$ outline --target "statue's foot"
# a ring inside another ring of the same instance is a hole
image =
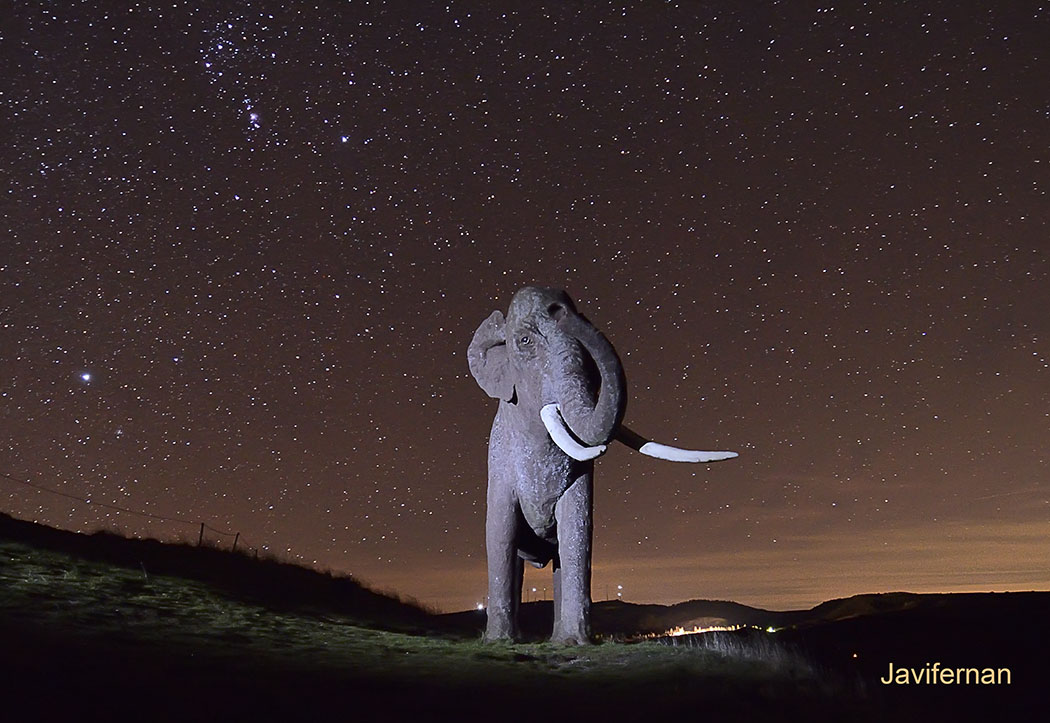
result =
[[[512,643],[516,642],[516,637],[509,635],[490,635],[486,633],[481,640],[486,643]]]
[[[550,639],[552,643],[564,645],[575,645],[577,646],[588,645],[592,643],[589,635],[581,632],[571,633],[560,632],[555,632]]]
[[[490,643],[502,642],[507,643],[511,643],[516,642],[517,637],[512,630],[502,629],[486,629],[483,638],[483,642]]]

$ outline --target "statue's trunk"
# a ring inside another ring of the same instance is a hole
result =
[[[557,387],[558,401],[562,415],[574,435],[586,445],[594,446],[608,443],[623,419],[627,397],[623,368],[614,348],[601,332],[582,316],[573,311],[566,311],[559,320],[559,328],[570,337],[559,351]],[[591,391],[595,375],[601,380],[597,396]]]

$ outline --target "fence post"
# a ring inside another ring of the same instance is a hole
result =
[[[236,550],[237,545],[239,538],[239,532],[237,532],[235,536],[235,539],[233,543],[232,550],[234,553]]]
[[[198,543],[198,548],[202,545],[204,533],[205,525],[202,521],[201,525]]]

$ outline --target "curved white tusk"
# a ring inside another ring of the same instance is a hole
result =
[[[647,440],[622,424],[616,433],[616,438],[631,448],[649,456],[670,461],[695,463],[704,462],[712,462],[735,458],[739,454],[729,451],[699,451],[682,449]]]
[[[601,445],[594,447],[586,447],[580,444],[572,435],[561,414],[557,404],[548,404],[541,408],[540,413],[541,418],[551,438],[560,449],[577,461],[587,461],[595,458],[606,452],[606,445]]]
[[[654,442],[647,442],[640,447],[638,451],[652,457],[677,462],[688,462],[692,463],[720,461],[737,457],[738,453],[730,451],[701,451],[682,449]]]

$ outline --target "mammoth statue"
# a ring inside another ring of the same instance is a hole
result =
[[[520,603],[524,561],[540,568],[553,562],[554,642],[582,644],[590,642],[590,595],[592,528],[592,482],[594,461],[614,438],[643,453],[663,459],[686,462],[712,462],[738,456],[732,452],[703,452],[680,449],[648,441],[622,425],[627,398],[623,367],[611,343],[577,309],[563,290],[529,286],[514,294],[506,318],[497,309],[477,329],[468,350],[469,369],[480,387],[499,402],[489,439],[486,538],[488,565],[488,596],[486,640],[514,639],[517,634],[517,614]]]

